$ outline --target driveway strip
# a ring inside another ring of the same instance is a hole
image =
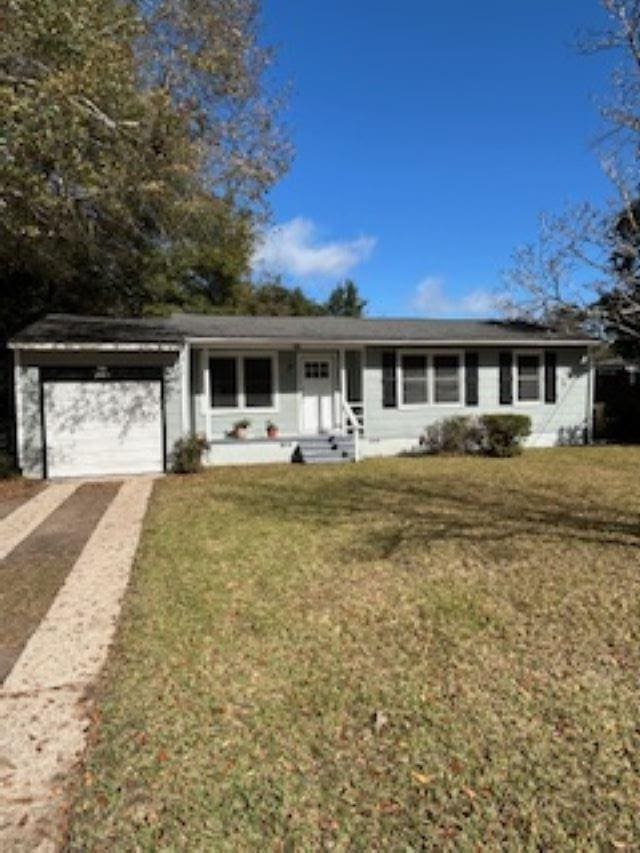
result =
[[[0,848],[4,851],[30,850],[47,851],[58,849],[66,794],[64,780],[83,753],[91,711],[85,692],[96,678],[106,659],[114,634],[123,596],[127,586],[152,485],[152,478],[140,478],[125,482],[98,524],[40,626],[32,636],[0,691]]]
[[[78,481],[73,483],[51,484],[26,503],[20,506],[4,519],[0,520],[0,560],[4,559],[11,551],[44,521],[49,515],[73,493],[78,486]]]
[[[121,483],[109,482],[82,483],[75,492],[54,511],[0,563],[0,684],[5,679],[32,634],[37,628],[48,611],[64,581],[76,562],[105,511],[117,493]]]

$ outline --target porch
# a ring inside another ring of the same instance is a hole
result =
[[[361,441],[357,433],[335,433],[328,434],[288,436],[280,436],[273,438],[259,437],[240,439],[229,437],[211,440],[205,463],[210,466],[221,466],[241,464],[296,463],[308,464],[356,462],[361,458]]]
[[[365,357],[363,349],[303,348],[299,345],[274,350],[252,347],[232,350],[218,346],[193,346],[185,359],[191,374],[188,379],[191,429],[206,436],[211,445],[209,464],[232,464],[271,461],[323,461],[359,459],[359,441],[365,430],[365,409],[363,397]],[[237,437],[237,426],[246,423],[243,437]]]

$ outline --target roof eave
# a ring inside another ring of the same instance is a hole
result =
[[[592,339],[538,339],[506,340],[478,339],[474,340],[464,339],[325,339],[290,337],[292,338],[260,336],[245,337],[223,336],[213,337],[187,336],[184,342],[190,345],[267,345],[288,344],[292,346],[312,345],[317,346],[391,346],[395,347],[412,346],[512,346],[516,347],[549,346],[574,346],[587,347],[599,345],[599,341]]]
[[[174,352],[182,349],[184,343],[178,342],[171,343],[167,342],[74,342],[17,341],[8,342],[8,348],[14,350],[27,350],[50,351],[66,350],[75,351],[89,350],[110,351],[137,351]]]

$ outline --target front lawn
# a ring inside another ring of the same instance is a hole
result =
[[[640,833],[640,449],[596,448],[531,452],[515,460],[435,458],[368,461],[356,466],[219,469],[194,478],[168,478],[156,485],[119,638],[98,694],[100,715],[72,815],[70,844],[72,850],[535,850],[638,849]]]

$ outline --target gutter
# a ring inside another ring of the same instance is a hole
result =
[[[134,352],[134,351],[175,352],[181,351],[184,346],[180,343],[171,344],[157,343],[101,343],[97,342],[91,343],[86,342],[70,343],[57,342],[53,343],[12,341],[8,343],[8,348],[16,351],[25,350],[50,351],[83,351],[88,350]]]
[[[254,337],[226,337],[185,337],[184,341],[172,343],[161,343],[53,342],[32,342],[12,341],[8,343],[8,348],[14,350],[61,351],[82,351],[87,350],[131,352],[140,351],[181,352],[185,346],[207,346],[212,345],[237,346],[284,346],[343,347],[347,346],[358,347],[366,346],[389,347],[492,347],[542,348],[547,347],[597,347],[601,343],[593,339],[504,340],[426,339],[334,339],[314,339]]]
[[[311,346],[316,347],[372,346],[385,347],[412,347],[416,346],[433,347],[453,346],[462,347],[476,346],[491,347],[516,347],[520,348],[564,346],[579,347],[599,346],[600,342],[593,339],[579,340],[575,339],[523,340],[474,340],[444,339],[440,340],[428,339],[401,339],[397,340],[363,339],[344,339],[340,340],[256,337],[244,338],[227,336],[225,337],[186,337],[186,343],[193,345],[256,345],[260,346],[269,345]]]

